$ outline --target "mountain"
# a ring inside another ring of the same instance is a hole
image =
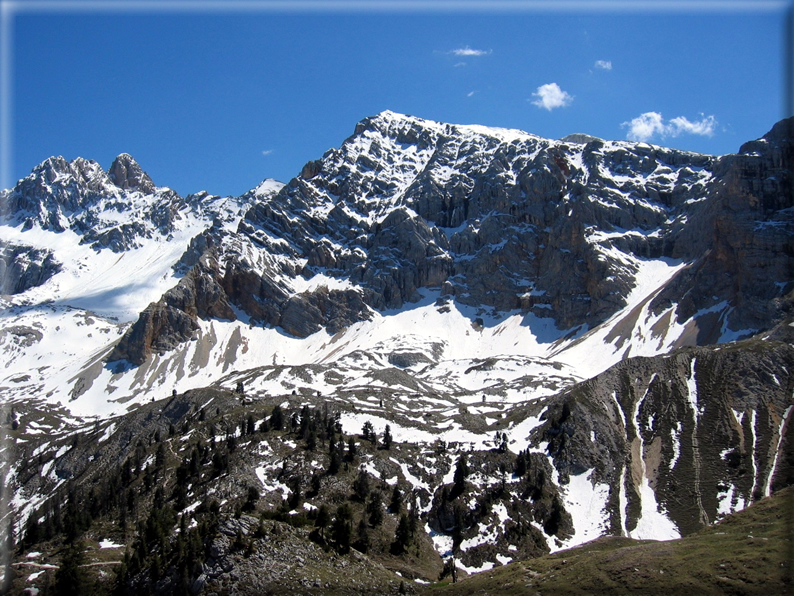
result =
[[[434,581],[453,552],[461,570],[472,572],[578,545],[604,535],[663,540],[688,535],[793,483],[794,447],[789,430],[794,397],[792,327],[794,228],[791,167],[794,120],[784,120],[734,154],[719,157],[574,134],[556,142],[516,130],[446,124],[385,112],[361,121],[341,146],[308,163],[287,185],[269,180],[239,197],[181,196],[154,183],[129,154],[119,156],[106,173],[96,162],[50,158],[0,197],[3,285],[0,343],[5,367],[0,384],[9,443],[4,498],[19,523],[20,557],[39,547],[49,560],[65,561],[77,534],[100,555],[102,538],[131,547],[138,558],[124,563],[125,588],[135,591],[348,592],[396,591],[405,578]],[[383,523],[352,528],[396,487],[405,495],[406,530],[398,513],[386,511]],[[310,530],[324,505],[341,531],[349,524],[363,555],[345,553],[340,535]],[[286,421],[282,430],[259,429],[278,406]],[[338,568],[351,564],[360,583],[338,583]],[[93,519],[76,522],[77,510],[89,510]],[[69,509],[72,532],[64,533],[63,514]],[[268,580],[258,575],[258,564],[273,570]],[[196,565],[184,563],[189,547]]]
[[[745,153],[720,159],[634,144],[594,140],[586,144],[549,141],[516,131],[445,125],[386,112],[359,124],[353,136],[319,160],[306,165],[275,200],[258,203],[244,215],[235,243],[211,253],[220,268],[204,274],[221,304],[240,307],[254,323],[281,327],[292,336],[305,337],[323,328],[333,333],[370,317],[371,310],[399,309],[420,299],[420,290],[433,288],[462,305],[551,318],[557,329],[579,332],[598,326],[624,307],[647,267],[683,267],[672,280],[652,279],[660,295],[648,302],[649,313],[700,335],[696,343],[714,343],[729,333],[746,336],[779,322],[786,305],[775,302],[792,289],[772,281],[790,279],[790,259],[775,250],[790,239],[790,222],[785,214],[789,172],[770,155],[764,160],[757,143],[745,148]],[[166,305],[182,311],[193,308],[178,294],[164,297]],[[139,365],[154,346],[147,339],[131,360]],[[112,357],[133,356],[126,344],[135,344],[132,331]],[[759,175],[767,186],[757,197],[751,186]],[[660,334],[673,346],[684,332]],[[788,141],[782,140],[777,150],[791,156]],[[775,128],[767,137],[774,140],[783,133]],[[683,305],[676,298],[688,295]]]

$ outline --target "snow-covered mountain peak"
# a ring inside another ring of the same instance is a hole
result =
[[[489,139],[493,142],[509,144],[513,143],[542,142],[549,143],[548,139],[520,130],[470,124],[450,124],[397,113],[388,110],[364,119],[356,127],[353,135],[349,140],[362,136],[372,138],[372,134],[388,137],[403,149],[415,144],[419,150],[427,148],[432,145],[458,140],[463,143],[472,142],[482,145]]]
[[[266,178],[252,190],[254,195],[260,198],[268,198],[279,192],[284,187],[284,183],[271,178]]]
[[[108,177],[116,186],[124,190],[137,190],[145,194],[149,194],[155,191],[155,186],[150,177],[144,172],[140,166],[130,154],[123,153],[116,157],[108,171]]]
[[[583,133],[572,133],[561,138],[559,142],[569,143],[586,144],[594,141],[599,142],[603,142],[604,140],[600,138],[596,137]]]
[[[67,187],[74,185],[84,186],[93,190],[110,190],[111,181],[107,174],[97,161],[78,157],[68,162],[63,156],[54,156],[48,158],[33,168],[27,177],[19,181],[18,186],[24,181],[39,181],[45,184]]]

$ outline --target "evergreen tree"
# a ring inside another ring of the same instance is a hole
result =
[[[360,468],[358,475],[353,484],[353,488],[356,498],[363,503],[369,495],[370,491],[369,475],[367,473],[364,468]]]
[[[254,421],[253,415],[249,415],[246,422],[246,434],[249,435],[253,435],[255,432],[255,419]]]
[[[397,515],[401,513],[403,501],[403,496],[398,486],[396,484],[393,489],[389,506],[389,511],[393,514]]]
[[[273,408],[270,419],[270,427],[275,430],[283,430],[284,422],[284,416],[281,407],[277,404]]]
[[[463,491],[465,486],[465,479],[469,474],[467,458],[465,454],[461,454],[457,462],[453,478],[454,482],[451,496],[453,499],[460,495]]]
[[[331,517],[328,508],[325,504],[322,504],[319,509],[315,521],[315,527],[318,528],[320,536],[324,539],[324,531],[325,529],[331,521]]]
[[[362,518],[358,524],[357,535],[357,539],[355,545],[358,551],[366,554],[369,550],[371,543],[367,522]]]
[[[299,437],[304,439],[307,435],[308,431],[311,424],[311,412],[308,405],[304,405],[301,411],[299,419]]]
[[[559,527],[562,521],[562,508],[557,496],[555,495],[553,499],[550,514],[543,526],[544,532],[548,535],[556,535],[559,530]]]
[[[219,476],[227,469],[228,465],[228,454],[215,451],[212,457],[212,477],[215,478]]]
[[[393,440],[391,434],[390,425],[387,424],[385,428],[382,440],[382,445],[384,450],[390,450],[391,445]]]
[[[373,491],[370,496],[370,499],[366,508],[369,524],[373,527],[377,527],[381,525],[383,521],[383,514],[381,497],[379,492]]]
[[[527,470],[527,458],[524,451],[522,449],[516,457],[514,468],[514,473],[517,477],[521,478],[526,474]]]
[[[164,443],[160,443],[157,449],[155,459],[155,467],[156,471],[160,471],[164,468],[166,460],[166,455]]]
[[[173,492],[174,506],[177,511],[181,511],[185,509],[188,505],[186,487],[182,484],[177,484],[175,487]]]
[[[78,541],[68,545],[61,559],[60,565],[55,578],[54,592],[58,596],[81,596],[92,593],[92,589],[84,568],[85,560],[84,545]]]
[[[321,487],[321,478],[315,471],[311,477],[310,482],[311,492],[311,496],[316,496],[319,494]]]
[[[401,554],[406,551],[411,542],[411,537],[410,526],[408,518],[404,513],[400,517],[396,531],[394,540],[391,546],[391,549],[394,554]]]
[[[121,472],[121,480],[122,484],[126,487],[131,483],[132,479],[132,470],[131,465],[129,459],[126,459],[122,465]]]
[[[333,423],[334,429],[337,434],[342,434],[343,431],[341,421],[341,412],[335,412],[333,416]]]
[[[39,542],[42,537],[41,527],[38,521],[38,517],[35,513],[28,516],[25,526],[25,530],[23,544],[30,546]]]
[[[191,452],[188,469],[190,476],[194,478],[199,475],[200,471],[200,455],[197,447],[194,447]]]
[[[454,524],[452,534],[453,543],[452,550],[453,554],[458,553],[463,539],[462,533],[463,531],[463,513],[460,505],[455,505],[453,512],[454,518]]]
[[[328,474],[335,475],[339,472],[341,464],[341,459],[339,455],[338,450],[334,447],[332,447],[329,464],[328,470]]]
[[[260,498],[260,494],[258,490],[253,486],[249,486],[248,488],[246,500],[243,506],[243,511],[254,511],[256,507],[256,504]]]
[[[352,538],[352,511],[349,505],[346,503],[338,506],[332,528],[332,536],[340,553],[345,553],[349,551]]]
[[[501,437],[497,432],[498,440],[498,446],[497,448],[499,453],[506,453],[508,449],[508,439],[506,433],[501,433]]]
[[[306,437],[306,446],[309,451],[315,451],[317,444],[317,437],[316,432],[314,426],[312,426],[307,430]]]
[[[269,423],[267,418],[266,418],[261,421],[259,428],[260,433],[265,433],[269,432],[270,428],[270,423]]]
[[[419,509],[417,501],[416,493],[414,491],[411,495],[411,505],[409,513],[408,512],[409,529],[411,537],[415,536],[419,526]]]
[[[288,503],[290,510],[297,509],[302,500],[301,484],[302,484],[300,475],[296,475],[289,480],[289,487],[292,491],[288,499]]]
[[[372,441],[372,437],[374,432],[373,424],[369,421],[365,421],[363,425],[362,432],[362,439]]]

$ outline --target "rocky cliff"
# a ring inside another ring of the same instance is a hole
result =
[[[762,139],[746,144],[738,155],[711,157],[636,143],[583,139],[586,143],[547,140],[518,131],[449,125],[386,112],[358,123],[351,138],[308,165],[276,195],[249,208],[233,237],[223,244],[206,242],[219,266],[208,283],[222,286],[227,301],[250,316],[254,323],[283,328],[287,333],[303,338],[326,326],[332,333],[369,316],[370,311],[401,308],[418,300],[422,289],[434,287],[461,304],[553,318],[558,329],[591,329],[625,307],[643,260],[666,260],[686,265],[647,306],[656,315],[676,304],[669,316],[681,326],[696,318],[690,343],[712,343],[731,333],[736,337],[771,327],[790,312],[792,295],[792,236],[789,122],[781,122]],[[133,350],[122,346],[113,358],[134,352],[145,356],[153,350],[151,344]]]

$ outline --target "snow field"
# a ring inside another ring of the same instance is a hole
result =
[[[568,485],[563,487],[563,503],[565,508],[571,515],[575,532],[573,536],[562,544],[558,544],[556,540],[547,540],[551,552],[576,546],[597,538],[602,535],[608,528],[608,514],[606,507],[610,492],[609,485],[601,483],[594,483],[591,478],[594,470],[592,469],[584,473],[570,476]]]

